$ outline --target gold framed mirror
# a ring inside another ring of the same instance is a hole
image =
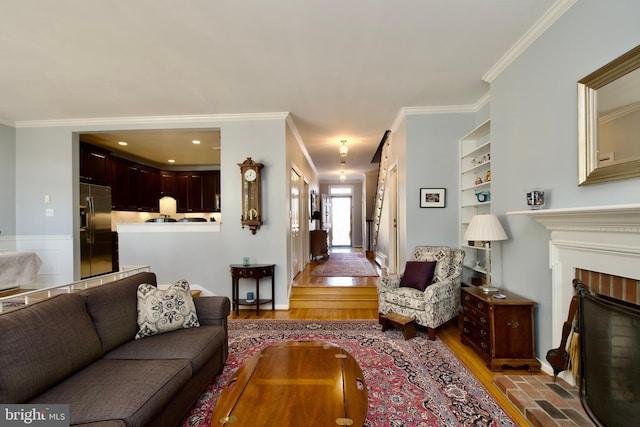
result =
[[[640,176],[640,45],[587,76],[578,82],[578,153],[579,157],[578,184],[582,185],[631,178]]]

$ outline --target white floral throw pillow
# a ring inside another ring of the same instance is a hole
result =
[[[161,290],[149,284],[140,284],[137,293],[137,321],[139,329],[135,337],[137,339],[167,332],[183,328],[200,327],[189,285],[186,280],[180,280],[165,290]]]

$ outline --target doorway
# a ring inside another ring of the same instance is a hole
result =
[[[331,224],[330,235],[330,247],[343,246],[352,247],[352,226],[353,222],[352,215],[352,190],[351,186],[331,186],[329,190],[331,200],[330,207]]]

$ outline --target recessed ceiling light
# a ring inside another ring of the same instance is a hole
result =
[[[193,140],[192,143],[198,145],[196,144],[200,144],[200,141],[198,140]]]
[[[128,144],[128,143],[123,141],[119,141],[118,144],[122,146],[127,146]]]
[[[173,159],[169,159],[168,162],[171,163],[175,163],[175,160]]]

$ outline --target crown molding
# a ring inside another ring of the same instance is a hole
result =
[[[0,118],[0,124],[12,127],[15,127],[15,123],[11,121]]]
[[[413,107],[405,107],[401,108],[390,129],[395,134],[400,125],[405,118],[410,115],[423,115],[440,114],[463,113],[473,113],[477,112],[488,103],[490,102],[490,92],[487,92],[473,104],[467,105],[456,105]]]
[[[490,102],[490,92],[487,92],[473,105],[475,112],[479,111],[482,108]]]
[[[280,119],[285,120],[289,114],[288,112],[274,112],[272,113],[252,113],[230,114],[191,115],[169,116],[145,116],[123,117],[90,118],[47,120],[15,121],[15,128],[60,127],[79,126],[131,125],[164,124],[187,124],[238,121],[273,120]]]
[[[485,82],[491,83],[496,78],[514,61],[553,24],[570,8],[578,1],[576,0],[557,0],[546,12],[498,61],[482,78]]]
[[[286,123],[289,127],[297,142],[299,147],[310,166],[316,177],[320,177],[319,176],[317,169],[309,153],[299,132],[291,114],[287,114]]]

